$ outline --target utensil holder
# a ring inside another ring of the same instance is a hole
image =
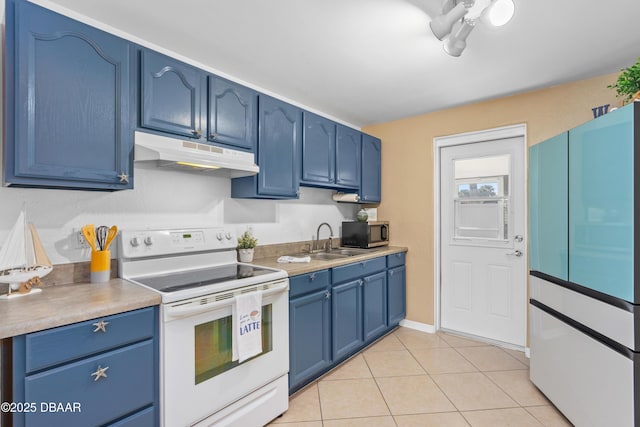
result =
[[[111,259],[109,250],[104,250],[100,251],[91,251],[90,274],[90,279],[91,283],[102,283],[106,282],[110,280],[110,269]]]

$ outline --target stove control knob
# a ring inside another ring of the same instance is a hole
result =
[[[136,247],[140,245],[140,239],[137,237],[133,237],[130,241],[131,246]]]
[[[232,238],[232,234],[231,232],[227,232],[225,236],[227,240],[231,240]]]
[[[222,241],[224,237],[222,232],[218,232],[216,235],[216,238],[220,241]]]
[[[153,243],[152,237],[151,236],[147,236],[146,238],[145,236],[144,242],[146,246],[151,246]]]

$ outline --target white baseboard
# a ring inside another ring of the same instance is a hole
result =
[[[428,333],[436,333],[435,326],[405,319],[404,319],[400,321],[399,325],[405,327],[416,330]]]

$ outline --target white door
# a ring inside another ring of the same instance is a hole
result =
[[[479,142],[440,147],[440,272],[440,328],[524,347],[526,338],[526,297],[525,184],[524,137],[520,136]]]

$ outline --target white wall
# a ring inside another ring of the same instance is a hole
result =
[[[320,223],[328,222],[339,237],[341,221],[354,219],[358,206],[351,204],[338,204],[331,199],[332,190],[301,188],[300,199],[287,201],[230,199],[230,179],[135,164],[134,190],[111,192],[99,192],[70,190],[28,189],[0,187],[0,247],[24,204],[29,221],[35,223],[47,253],[54,264],[89,261],[89,249],[78,249],[74,232],[88,222],[97,225],[116,225],[121,229],[207,227],[225,225],[235,226],[238,235],[250,226],[260,245],[306,240],[310,240]],[[215,73],[221,73],[154,45],[57,6],[46,0],[36,0],[34,2],[180,59]],[[0,16],[4,16],[4,2],[0,2]],[[328,230],[322,229],[321,238],[328,238]],[[2,150],[0,150],[0,173],[2,170]],[[303,105],[296,104],[308,110],[323,114]],[[0,58],[3,57],[3,46],[0,42]],[[259,91],[278,96],[256,86]],[[0,101],[0,118],[3,106]],[[350,126],[336,118],[330,118]],[[111,257],[117,257],[114,249]]]
[[[331,197],[333,191],[301,187],[300,199],[283,201],[243,199],[230,199],[231,181],[226,178],[135,164],[134,189],[112,192],[102,192],[67,190],[8,188],[0,186],[0,244],[1,246],[24,204],[29,221],[35,224],[48,254],[53,264],[88,261],[90,254],[88,249],[78,249],[73,231],[88,223],[99,225],[116,225],[121,229],[207,227],[225,225],[234,226],[237,233],[241,233],[250,225],[260,245],[306,240],[310,240],[321,222],[328,222],[338,236],[342,220],[354,220],[358,205],[335,203]],[[326,228],[321,231],[321,238],[329,237]]]

